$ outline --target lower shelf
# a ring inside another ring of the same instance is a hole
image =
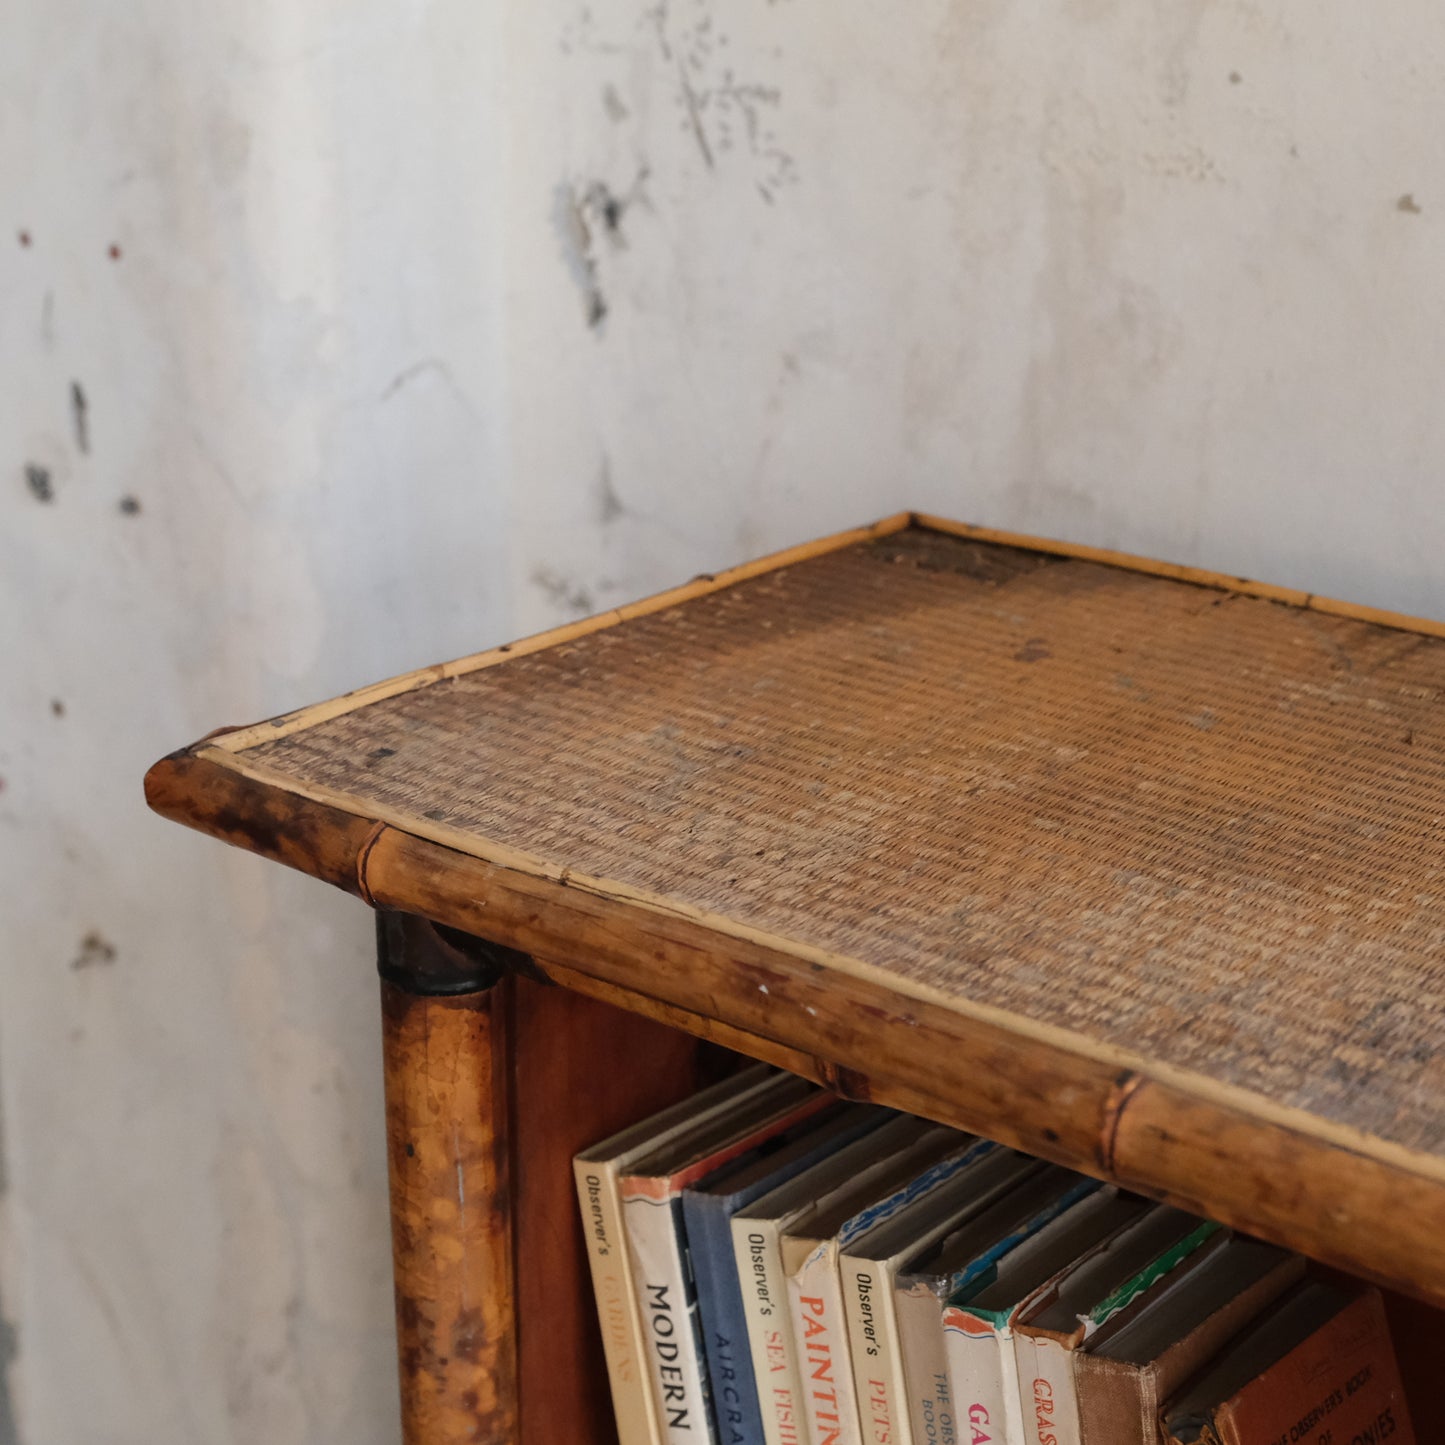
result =
[[[744,1057],[693,1035],[574,992],[517,978],[511,995],[513,1184],[517,1274],[520,1442],[530,1445],[564,1439],[576,1445],[616,1445],[609,1392],[571,1173],[572,1154],[734,1070]],[[1385,1291],[1387,1309],[1416,1432],[1421,1442],[1445,1439],[1445,1403],[1441,1403],[1438,1376],[1445,1349],[1445,1312],[1394,1291]]]

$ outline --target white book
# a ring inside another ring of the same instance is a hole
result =
[[[962,1441],[972,1445],[988,1440],[999,1445],[1027,1445],[1021,1408],[1016,1357],[1013,1342],[1013,1320],[1018,1309],[1029,1296],[1103,1240],[1139,1217],[1148,1206],[1142,1199],[1120,1194],[1111,1185],[1086,1197],[1009,1254],[968,1292],[951,1300],[942,1315],[948,1371]]]
[[[921,1120],[901,1115],[734,1215],[730,1223],[747,1324],[748,1346],[754,1369],[766,1445],[807,1445],[808,1438],[803,1416],[803,1384],[791,1324],[781,1252],[782,1235],[790,1224],[858,1186],[859,1181],[880,1177],[897,1153],[936,1128]]]
[[[844,1303],[849,1349],[864,1445],[913,1445],[893,1294],[898,1267],[906,1259],[958,1227],[973,1214],[985,1208],[1025,1175],[1041,1167],[1038,1161],[980,1139],[960,1159],[960,1167],[899,1214],[842,1244],[838,1267]]]
[[[829,1105],[832,1097],[798,1077],[780,1075],[702,1128],[633,1162],[619,1180],[623,1224],[646,1343],[644,1353],[664,1441],[669,1445],[714,1442],[715,1429],[701,1320],[686,1245],[682,1190],[743,1155],[759,1144]]]
[[[978,1140],[941,1127],[895,1157],[887,1171],[839,1198],[830,1209],[816,1211],[789,1225],[781,1241],[782,1268],[786,1278],[791,1322],[799,1354],[805,1417],[810,1445],[862,1445],[861,1426],[838,1261],[843,1245],[903,1211],[965,1165]]]
[[[761,1065],[743,1071],[672,1106],[578,1154],[574,1159],[574,1173],[619,1438],[631,1445],[662,1445],[662,1435],[645,1364],[642,1322],[623,1232],[619,1179],[634,1160],[732,1108],[777,1075],[776,1071]]]

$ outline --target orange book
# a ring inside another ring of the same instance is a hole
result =
[[[1164,1437],[1174,1445],[1288,1445],[1294,1442],[1367,1442],[1372,1445],[1415,1445],[1379,1290],[1310,1280],[1290,1291],[1210,1362],[1162,1410]]]

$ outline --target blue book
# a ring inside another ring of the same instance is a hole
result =
[[[733,1214],[895,1117],[890,1111],[869,1106],[839,1104],[801,1123],[684,1191],[683,1209],[688,1251],[700,1309],[718,1445],[764,1445],[764,1433],[730,1222]]]

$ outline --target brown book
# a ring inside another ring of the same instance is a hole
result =
[[[1222,1231],[1220,1225],[1164,1205],[1158,1205],[1046,1285],[1019,1309],[1013,1336],[1026,1445],[1083,1445],[1074,1360],[1091,1336],[1122,1313],[1135,1307],[1145,1294]]]
[[[1158,1438],[1158,1416],[1162,1402],[1288,1288],[1302,1278],[1304,1258],[1248,1237],[1217,1235],[1125,1311],[1095,1333],[1075,1357],[1075,1379],[1083,1445],[1154,1445]]]
[[[1162,1412],[1163,1435],[1173,1445],[1276,1445],[1280,1442],[1367,1442],[1371,1445],[1415,1445],[1379,1291],[1311,1280],[1291,1290],[1190,1381]]]

